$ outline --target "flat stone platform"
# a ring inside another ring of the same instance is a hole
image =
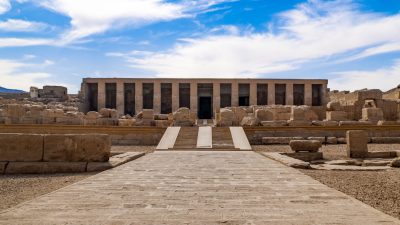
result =
[[[287,167],[254,152],[237,152],[188,151],[180,152],[155,152],[116,168],[104,172],[0,213],[0,224],[152,224],[275,224],[308,224],[400,224],[398,220],[372,208],[340,192],[326,186],[292,168]]]

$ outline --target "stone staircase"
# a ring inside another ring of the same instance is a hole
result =
[[[222,151],[251,150],[251,147],[245,134],[242,127],[219,127],[203,126],[199,127],[169,127],[164,134],[157,147],[157,150],[203,150],[207,151],[212,150]]]
[[[233,142],[231,133],[229,127],[213,127],[212,132],[212,137],[213,149],[224,150],[236,150]]]
[[[196,149],[197,143],[197,139],[199,127],[181,127],[178,136],[172,149],[175,150],[189,150]]]

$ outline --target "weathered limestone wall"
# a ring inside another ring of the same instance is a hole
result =
[[[38,173],[85,172],[88,164],[92,162],[106,162],[109,160],[111,148],[111,140],[109,135],[103,134],[44,134],[0,133],[0,158],[1,166],[0,173],[14,174],[17,173]]]
[[[37,134],[92,134],[90,133],[109,134],[113,146],[114,145],[141,145],[146,146],[157,145],[161,138],[166,128],[158,127],[136,127],[98,126],[70,126],[48,125],[0,125],[0,129],[2,133],[14,133]]]

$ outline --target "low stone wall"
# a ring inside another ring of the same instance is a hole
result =
[[[370,138],[369,142],[374,143],[400,143],[400,139],[392,137],[400,137],[400,126],[378,126],[371,125],[367,126],[363,126],[329,127],[318,127],[314,126],[300,127],[243,127],[251,145],[258,145],[263,144],[263,137],[269,137],[269,141],[264,139],[264,144],[271,142],[270,144],[276,144],[278,143],[271,143],[275,141],[270,137],[278,137],[283,139],[281,140],[286,140],[285,145],[294,137],[298,139],[313,139],[313,137],[323,140],[325,136],[328,137],[328,143],[330,142],[335,143],[331,141],[336,137],[337,143],[342,143],[346,136],[346,131],[351,130],[359,129],[367,131]]]
[[[92,126],[70,125],[43,125],[39,124],[33,125],[0,125],[0,129],[2,133],[15,133],[38,134],[88,134],[92,133],[107,134],[109,135],[111,139],[112,145],[139,145],[148,146],[157,145],[161,138],[166,128],[154,127],[119,127],[115,126],[111,127],[107,126]]]
[[[111,144],[110,136],[106,134],[33,134],[11,133],[0,133],[0,173],[14,174],[15,173],[43,173],[66,172],[85,172],[89,162],[107,162],[110,156]]]

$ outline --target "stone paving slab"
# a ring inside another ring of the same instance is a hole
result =
[[[184,152],[155,152],[113,169],[104,172],[0,213],[0,224],[169,224],[297,224],[364,224],[400,224],[398,220],[372,208],[338,191],[332,189],[293,169],[253,152],[238,152],[186,151]]]

